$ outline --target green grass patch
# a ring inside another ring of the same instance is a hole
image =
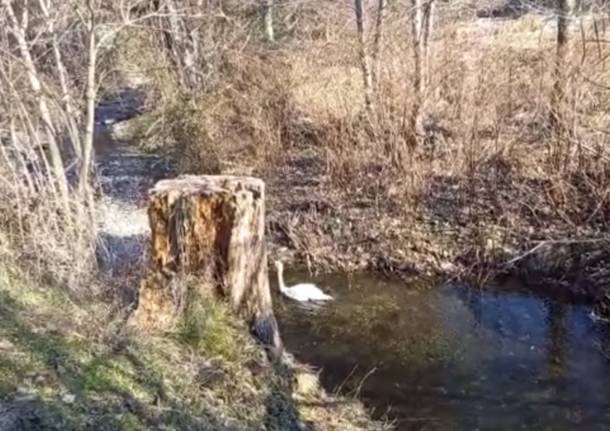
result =
[[[200,354],[210,357],[219,357],[228,362],[242,361],[247,358],[248,353],[246,348],[250,343],[245,339],[243,326],[236,324],[236,320],[232,313],[225,304],[195,291],[193,288],[189,288],[187,296],[187,306],[183,317],[178,327],[179,339],[197,350]]]
[[[254,429],[279,430],[294,429],[300,415],[330,422],[336,415],[297,405],[292,396],[291,374],[268,362],[261,347],[252,340],[245,326],[233,314],[227,305],[210,297],[188,294],[188,306],[174,333],[163,335],[142,334],[120,335],[112,332],[118,327],[103,303],[93,299],[89,302],[76,304],[59,288],[38,283],[17,269],[0,265],[0,404],[10,403],[24,409],[24,416],[32,420],[31,429],[62,430],[190,430],[244,431]],[[332,420],[340,426],[330,426],[322,429],[361,430],[378,429],[372,426],[345,426],[353,422]],[[372,424],[361,410],[356,409],[360,423]]]

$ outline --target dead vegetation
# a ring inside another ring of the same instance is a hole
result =
[[[595,259],[569,263],[561,243],[571,243],[604,261],[607,248],[608,195],[607,112],[608,83],[607,14],[600,4],[559,13],[554,4],[530,3],[509,19],[482,16],[481,5],[467,2],[437,3],[431,25],[411,31],[412,9],[403,3],[387,5],[378,29],[379,2],[363,2],[361,36],[353,2],[286,2],[274,3],[274,44],[237,32],[229,45],[221,44],[222,34],[207,33],[221,53],[209,62],[217,67],[212,83],[168,108],[183,124],[170,130],[188,172],[257,173],[270,184],[270,228],[274,249],[316,269],[374,269],[403,274],[444,272],[484,280],[498,272],[540,268],[535,275],[558,273],[571,280],[590,280]],[[224,11],[238,29],[252,28],[247,6]],[[413,36],[430,32],[419,61],[413,54]],[[418,69],[426,78],[420,94],[411,90],[418,84]],[[564,32],[558,54],[557,24]],[[368,78],[369,69],[375,73],[374,84]],[[367,59],[364,80],[361,61]]]
[[[112,94],[113,84],[138,81],[147,90],[149,113],[137,120],[136,135],[146,147],[168,150],[176,156],[183,172],[257,174],[270,184],[269,227],[274,252],[288,254],[315,269],[370,270],[405,274],[444,272],[484,280],[498,271],[543,267],[573,279],[587,279],[588,268],[603,267],[607,250],[606,229],[610,207],[607,143],[610,114],[607,109],[608,81],[607,8],[597,1],[574,10],[569,2],[509,2],[509,9],[519,12],[505,16],[496,6],[470,2],[306,2],[289,0],[267,3],[227,1],[203,6],[188,1],[178,9],[173,1],[118,11],[105,9],[99,16],[108,27],[124,29],[98,48],[117,68],[103,68],[104,94]],[[75,255],[92,256],[94,232],[85,233],[91,206],[86,187],[70,184],[70,172],[82,183],[90,125],[90,107],[92,97],[76,98],[87,91],[87,81],[77,78],[94,59],[50,56],[34,56],[35,75],[6,56],[3,64],[4,120],[2,178],[5,185],[4,236],[29,256],[56,256],[64,269]],[[66,130],[72,150],[59,161],[52,141],[62,134],[45,129],[47,110],[56,130]],[[564,243],[577,244],[595,258],[567,262]],[[55,28],[45,29],[51,47],[65,40],[52,38],[71,23],[53,14]],[[13,57],[27,55],[5,30],[3,42]],[[32,84],[32,75],[46,91],[21,96]],[[87,42],[87,20],[81,17],[76,35]],[[92,259],[77,259],[89,269]],[[76,87],[62,87],[62,77]],[[608,278],[596,270],[595,280]],[[2,15],[10,29],[11,15]],[[73,133],[82,125],[86,134]]]
[[[314,270],[376,270],[390,275],[443,274],[484,282],[501,271],[520,272],[533,282],[547,281],[590,299],[608,284],[610,194],[608,139],[610,131],[608,11],[599,3],[576,14],[566,2],[516,9],[485,8],[478,2],[406,1],[401,2],[313,0],[120,2],[120,8],[98,1],[77,2],[31,1],[26,9],[18,2],[0,1],[0,269],[0,395],[5,402],[34,404],[35,419],[60,430],[105,424],[111,429],[154,429],[169,423],[180,429],[301,429],[308,420],[331,430],[379,429],[355,402],[334,399],[320,390],[308,370],[283,368],[269,362],[224,305],[193,297],[182,322],[166,335],[144,339],[124,333],[125,309],[116,298],[78,302],[63,293],[66,285],[86,298],[94,289],[96,234],[91,173],[97,92],[110,97],[131,84],[147,92],[147,113],[137,118],[131,136],[145,147],[172,153],[184,173],[256,174],[268,184],[268,226],[272,254],[288,256]],[[52,280],[62,280],[61,288],[37,281],[9,268],[25,267]]]

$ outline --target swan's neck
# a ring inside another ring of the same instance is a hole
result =
[[[284,281],[283,273],[283,269],[279,269],[277,273],[279,289],[281,292],[285,292],[287,289],[287,288]]]

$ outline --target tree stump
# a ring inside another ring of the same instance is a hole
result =
[[[245,318],[252,326],[254,334],[264,343],[276,349],[281,349],[281,342],[273,310],[268,278],[267,258],[265,240],[265,210],[264,181],[251,177],[223,176],[183,176],[179,178],[159,181],[151,191],[148,212],[152,235],[150,273],[141,285],[137,310],[134,314],[135,321],[141,327],[153,329],[165,327],[180,308],[180,299],[176,292],[176,280],[185,275],[204,280],[198,288],[213,289],[214,293],[228,299],[234,310]]]

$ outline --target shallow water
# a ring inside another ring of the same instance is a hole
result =
[[[350,280],[345,276],[331,276],[313,280],[337,298],[335,302],[316,308],[304,307],[284,299],[276,298],[276,307],[284,342],[297,358],[320,368],[322,382],[327,389],[356,394],[380,417],[393,419],[398,430],[610,430],[610,360],[607,348],[610,344],[610,328],[590,319],[588,308],[559,302],[530,293],[519,286],[506,285],[484,291],[452,286],[428,288],[382,281],[366,276],[358,276]],[[306,275],[293,274],[286,282],[310,280]]]
[[[148,246],[149,228],[147,213],[148,192],[158,180],[173,176],[171,163],[166,157],[145,153],[133,142],[125,142],[118,140],[112,132],[112,127],[125,126],[122,122],[136,116],[142,110],[144,95],[137,89],[126,89],[113,99],[100,103],[96,109],[96,121],[94,147],[96,158],[95,164],[98,184],[103,192],[97,202],[100,239],[97,252],[100,268],[117,278],[137,274],[140,269]]]

